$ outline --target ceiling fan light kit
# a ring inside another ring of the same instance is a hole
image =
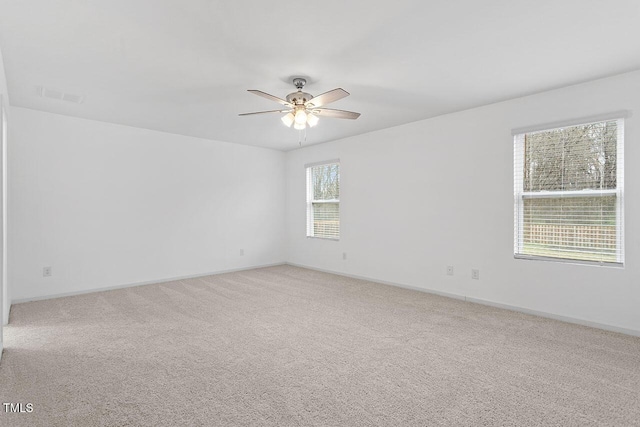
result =
[[[306,123],[310,126],[308,127],[312,127],[316,126],[319,120],[318,116],[314,115],[313,113],[309,113],[308,115],[307,113],[307,119]]]
[[[270,113],[286,113],[281,119],[284,125],[299,130],[303,130],[307,127],[313,127],[317,125],[319,121],[319,117],[328,117],[346,119],[357,119],[361,114],[355,112],[340,110],[321,108],[325,105],[343,98],[350,95],[344,89],[338,88],[322,94],[316,97],[308,93],[302,91],[306,83],[305,78],[294,78],[293,83],[298,91],[289,94],[283,99],[258,90],[247,90],[257,95],[279,103],[288,109],[274,110],[239,114],[243,116]]]
[[[285,126],[290,127],[291,127],[295,120],[295,117],[293,113],[290,112],[281,118],[281,119]]]
[[[304,109],[298,108],[296,108],[295,119],[295,123],[301,125],[306,123],[307,119],[307,115]]]

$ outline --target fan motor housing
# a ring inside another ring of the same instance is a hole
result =
[[[305,92],[299,91],[288,94],[286,97],[286,101],[291,103],[295,105],[301,105],[312,99],[314,97],[310,94]]]

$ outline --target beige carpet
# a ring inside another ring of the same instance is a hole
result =
[[[0,401],[33,403],[33,413],[0,414],[1,426],[301,426],[640,426],[640,339],[426,294],[288,266],[281,266],[15,305],[5,335],[6,347],[0,368]]]

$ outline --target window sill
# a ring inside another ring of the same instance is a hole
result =
[[[624,268],[624,262],[606,262],[594,261],[580,260],[565,258],[548,257],[528,255],[514,254],[514,259],[526,260],[531,261],[538,261],[553,262],[565,264],[583,265],[587,265],[600,267],[619,268]]]
[[[337,238],[324,237],[314,236],[306,236],[308,240],[309,239],[315,239],[333,241],[338,241],[341,239]]]

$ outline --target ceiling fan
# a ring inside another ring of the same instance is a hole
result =
[[[293,83],[298,90],[287,95],[285,100],[259,90],[247,90],[257,95],[275,101],[287,108],[275,110],[238,114],[242,116],[271,113],[286,113],[281,119],[284,124],[288,127],[292,126],[296,129],[300,130],[304,129],[308,126],[313,128],[318,122],[320,117],[325,117],[347,119],[357,119],[360,115],[360,113],[335,109],[321,108],[325,105],[343,98],[350,94],[343,89],[337,88],[329,91],[315,97],[308,93],[302,91],[306,83],[305,78],[294,78]]]

